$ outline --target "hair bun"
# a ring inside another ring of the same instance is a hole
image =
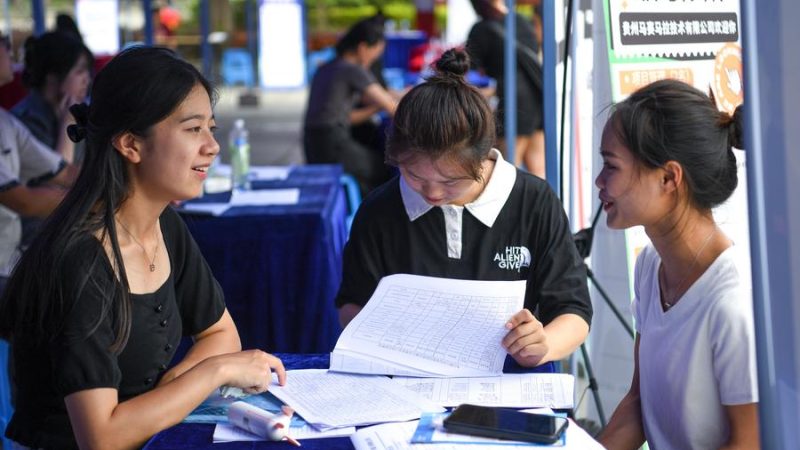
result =
[[[742,150],[744,149],[743,134],[743,104],[740,104],[735,110],[728,125],[728,138],[730,146]]]
[[[70,140],[76,143],[85,139],[88,134],[88,120],[89,106],[83,103],[73,105],[68,109],[75,119],[76,123],[68,126],[67,129],[67,133]]]
[[[465,50],[453,48],[444,52],[435,65],[437,73],[443,76],[452,77],[463,78],[469,69],[470,65],[470,60]]]

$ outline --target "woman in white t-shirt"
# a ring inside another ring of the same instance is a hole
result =
[[[646,440],[652,449],[755,449],[759,447],[757,409],[758,399],[751,297],[741,282],[734,262],[732,241],[716,226],[711,209],[729,199],[737,184],[737,169],[732,147],[741,148],[741,105],[732,116],[717,109],[714,100],[689,85],[673,80],[664,80],[645,86],[614,107],[603,133],[600,151],[605,165],[596,180],[609,228],[622,229],[642,224],[652,243],[641,252],[636,263],[633,311],[636,319],[635,368],[629,393],[623,398],[599,440],[609,449],[636,449]]]

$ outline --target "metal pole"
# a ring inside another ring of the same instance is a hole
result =
[[[212,63],[213,55],[211,45],[208,40],[208,36],[210,32],[210,7],[209,0],[201,0],[200,7],[200,24],[202,67],[203,74],[206,78],[211,79],[212,71]]]
[[[258,15],[257,0],[248,0],[246,6],[246,16],[247,38],[248,51],[251,56],[253,72],[254,85],[258,85],[258,58],[257,35],[257,27]]]
[[[560,180],[557,141],[558,143],[557,114],[556,85],[555,68],[557,64],[557,49],[555,19],[555,0],[543,0],[542,24],[543,28],[543,79],[544,83],[543,90],[544,127],[545,135],[545,154],[546,176],[547,181],[555,192],[559,192]]]
[[[145,21],[144,26],[144,44],[150,46],[154,45],[154,34],[153,19],[152,4],[151,0],[142,0],[142,6],[144,14]]]
[[[34,35],[38,36],[42,34],[46,31],[45,14],[45,6],[43,0],[32,0],[32,12],[34,24]]]
[[[10,37],[11,36],[12,28],[11,21],[9,4],[9,0],[3,0],[3,9],[5,20],[5,27],[4,25],[5,30],[4,34]]]
[[[516,103],[516,77],[517,73],[516,52],[515,0],[506,0],[508,11],[505,17],[505,21],[506,39],[504,49],[504,81],[505,85],[504,90],[505,102],[504,121],[506,148],[507,159],[513,164],[514,160],[516,135],[516,118],[517,114]]]
[[[759,424],[761,449],[796,449],[800,438],[800,429],[797,425],[800,414],[800,334],[797,330],[797,320],[800,315],[800,286],[797,282],[797,268],[800,261],[800,213],[796,174],[800,172],[800,161],[796,156],[796,143],[800,137],[797,125],[795,108],[800,100],[800,94],[795,85],[800,62],[800,57],[795,46],[800,39],[800,29],[795,25],[800,18],[800,4],[793,0],[743,0],[741,12],[745,119],[744,124],[745,137],[752,285],[759,391]]]

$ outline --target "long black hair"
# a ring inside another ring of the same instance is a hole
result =
[[[495,128],[493,114],[486,100],[477,89],[467,83],[464,77],[470,66],[469,58],[465,50],[451,49],[445,52],[435,65],[436,72],[423,83],[415,87],[402,98],[394,115],[386,146],[386,162],[395,166],[411,160],[417,156],[423,155],[435,161],[444,157],[456,162],[475,180],[480,180],[482,163],[486,160],[495,141]]]
[[[690,201],[700,209],[710,209],[726,201],[732,194],[738,183],[736,160],[731,148],[743,149],[742,136],[743,119],[741,104],[732,115],[718,109],[713,99],[697,89],[681,81],[666,79],[644,86],[613,107],[608,123],[621,141],[644,166],[652,169],[662,167],[670,160],[678,162],[685,171]]]
[[[25,64],[22,76],[23,83],[29,88],[40,89],[45,85],[48,75],[55,75],[59,81],[63,81],[82,56],[86,57],[89,70],[92,68],[94,59],[93,55],[83,42],[72,35],[61,32],[50,32],[37,36],[31,36],[25,42]]]
[[[80,174],[67,196],[53,213],[12,274],[0,303],[0,337],[46,339],[57,336],[63,320],[82,290],[93,286],[107,292],[98,322],[107,314],[112,314],[115,336],[111,349],[117,353],[124,348],[130,332],[131,320],[130,292],[113,216],[129,194],[130,184],[127,162],[111,143],[114,138],[124,132],[146,137],[152,126],[169,116],[198,84],[204,87],[213,103],[215,94],[209,82],[190,64],[180,59],[171,50],[154,47],[134,47],[120,53],[98,73],[93,86],[90,106],[82,104],[72,106],[71,111],[78,122],[67,130],[73,140],[87,139],[87,152]],[[111,263],[115,276],[111,285],[93,274],[103,261],[98,257],[79,272],[70,267],[70,255],[74,254],[77,243],[92,235],[109,244],[113,255]],[[77,292],[65,292],[65,282],[61,277],[65,271],[79,274],[76,280],[69,280],[68,286],[77,287]]]

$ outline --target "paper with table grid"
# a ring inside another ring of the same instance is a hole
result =
[[[461,377],[501,375],[506,353],[500,342],[508,331],[505,326],[511,316],[523,308],[526,281],[488,281],[458,280],[400,274],[383,277],[367,304],[343,331],[331,356],[330,370],[340,372],[431,377]]]

